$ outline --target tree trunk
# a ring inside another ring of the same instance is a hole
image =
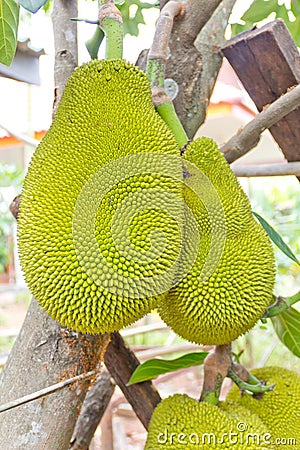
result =
[[[229,16],[236,0],[215,0],[211,1],[203,0],[187,0],[186,5],[186,14],[175,22],[170,41],[170,56],[167,62],[166,75],[178,84],[178,93],[173,102],[178,116],[189,138],[193,138],[200,126],[204,122],[209,101],[222,61],[220,50],[221,46],[224,41],[224,35]]]
[[[91,336],[75,333],[63,328],[49,317],[33,298],[23,326],[3,371],[0,380],[0,403],[3,404],[51,385],[63,380],[95,369],[103,355],[103,350],[108,340],[108,336]],[[43,398],[2,413],[0,417],[0,448],[12,450],[18,449],[35,450],[61,450],[68,449],[70,441],[79,411],[89,386],[89,381],[83,381],[77,384],[72,385]]]

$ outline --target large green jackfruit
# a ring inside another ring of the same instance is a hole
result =
[[[194,221],[187,219],[185,224],[184,247],[182,254],[183,260],[189,259],[192,248],[197,249],[195,260],[188,274],[180,279],[160,304],[159,311],[162,318],[174,331],[187,340],[203,344],[225,344],[235,339],[253,327],[271,303],[275,276],[274,265],[274,256],[271,244],[266,233],[253,217],[249,200],[237,180],[225,159],[212,139],[200,138],[187,146],[184,156],[184,167],[185,183],[184,200],[194,216]],[[194,227],[198,228],[198,238]]]
[[[147,440],[144,450],[157,450],[161,448],[165,450],[194,449],[229,449],[234,448],[238,450],[271,449],[276,448],[269,444],[268,438],[270,434],[267,428],[259,418],[244,408],[237,408],[233,410],[229,407],[224,406],[224,410],[216,406],[203,402],[199,402],[192,398],[184,394],[176,394],[165,399],[156,407],[150,421]]]
[[[28,285],[35,297],[49,314],[63,325],[80,332],[101,333],[117,330],[135,321],[154,307],[158,296],[167,290],[174,276],[174,269],[181,242],[179,213],[182,171],[177,144],[172,134],[153,108],[149,84],[144,73],[132,65],[121,60],[94,61],[77,68],[69,79],[52,125],[34,154],[24,184],[18,221],[18,240],[21,264]]]
[[[247,393],[241,394],[237,386],[233,386],[226,399],[226,403],[233,408],[237,405],[242,405],[259,416],[269,429],[272,436],[272,442],[284,448],[292,449],[296,449],[300,448],[300,375],[294,372],[281,367],[266,367],[250,371],[254,376],[263,381],[268,385],[275,384],[274,390],[255,397]]]

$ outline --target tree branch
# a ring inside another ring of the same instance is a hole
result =
[[[0,123],[0,128],[4,129],[8,134],[29,145],[36,148],[39,143],[39,141],[31,137],[15,131],[1,124]]]
[[[219,403],[219,398],[222,385],[224,380],[228,373],[229,369],[231,366],[231,347],[230,343],[225,345],[219,345],[215,347],[214,351],[207,356],[204,361],[204,376],[203,387],[200,399],[200,401],[204,401],[216,405]]]
[[[236,166],[231,168],[237,177],[256,177],[279,176],[294,175],[300,177],[300,162],[288,162],[290,163],[266,164],[250,165]]]
[[[221,148],[227,161],[231,163],[246,154],[250,150],[257,145],[260,138],[261,133],[265,130],[269,128],[292,111],[300,106],[300,84],[298,86],[291,89],[285,94],[279,98],[259,113],[258,113],[256,117],[243,128],[226,143]]]
[[[106,410],[115,389],[115,385],[110,375],[106,370],[102,370],[97,380],[91,387],[83,403],[80,415],[77,421],[73,435],[70,444],[69,450],[84,450],[88,449],[97,427],[99,424]]]
[[[107,368],[117,384],[124,394],[126,398],[133,408],[136,414],[146,429],[148,428],[148,425],[154,409],[161,400],[159,395],[151,382],[147,381],[127,386],[127,383],[135,369],[139,364],[139,362],[135,355],[126,345],[123,339],[119,333],[116,332],[111,334],[111,340],[104,356],[104,361]]]
[[[116,7],[113,0],[99,0],[99,24],[104,32],[106,37],[106,47],[105,58],[107,59],[122,58],[123,50],[123,27],[122,16],[120,12]]]
[[[54,116],[67,80],[70,76],[78,64],[77,35],[77,25],[76,21],[71,21],[70,19],[78,16],[77,0],[54,0],[53,5],[52,20],[54,33],[55,55],[54,74],[55,72],[55,87],[53,109],[53,116]]]
[[[165,76],[165,66],[167,58],[167,51],[171,33],[175,18],[183,14],[183,7],[181,3],[173,1],[169,1],[161,11],[157,23],[154,37],[152,45],[148,54],[147,67],[147,75],[150,83],[152,94],[152,101],[155,106],[157,111],[172,132],[180,148],[184,146],[188,140],[186,133],[177,115],[171,99],[166,92],[164,84]]]
[[[161,103],[160,99],[159,104],[156,100],[155,91],[153,93],[153,88],[161,88],[165,97],[166,97],[166,93],[164,91],[165,65],[167,59],[168,47],[171,34],[175,17],[179,15],[183,11],[182,4],[171,0],[164,7],[161,11],[156,26],[153,41],[150,49],[148,53],[147,70],[147,74],[152,90],[152,97],[154,105],[156,106]],[[170,101],[170,99],[168,98],[162,101]]]
[[[9,402],[3,405],[0,405],[0,413],[10,410],[25,404],[44,397],[64,388],[65,387],[71,384],[85,380],[89,379],[96,376],[96,372],[95,370],[87,372],[57,383],[48,387],[32,393],[17,399]]]
[[[214,12],[221,2],[221,0],[212,0],[208,1],[198,0],[187,0],[185,7],[185,17],[183,21],[178,21],[177,26],[175,26],[174,34],[181,38],[180,39],[181,46],[185,47],[189,47],[193,45],[200,31],[208,21]]]
[[[210,99],[223,59],[220,50],[225,41],[224,33],[228,23],[229,17],[236,0],[223,0],[207,23],[203,28],[195,41],[195,45],[201,55],[202,59],[201,86],[201,96],[198,100],[198,109],[197,113],[193,113],[188,125],[191,133],[195,134],[199,127],[205,122],[207,108],[209,104]]]
[[[170,49],[170,56],[167,62],[166,74],[167,78],[173,79],[177,84],[179,89],[177,96],[174,100],[174,105],[179,118],[189,138],[192,138],[198,129],[203,118],[203,104],[202,106],[203,98],[205,107],[207,92],[202,93],[202,80],[203,58],[201,53],[194,44],[197,36],[206,23],[220,4],[222,0],[215,0],[211,1],[203,0],[188,0],[185,6],[185,14],[182,19],[179,18],[174,24],[169,47]],[[219,9],[219,16],[224,15],[224,20],[217,24],[218,30],[223,27],[223,31],[225,30],[226,14],[228,14],[228,10]],[[215,80],[216,72],[215,68],[210,78],[210,84],[213,85]],[[221,41],[217,47],[220,47],[223,42],[223,36]]]

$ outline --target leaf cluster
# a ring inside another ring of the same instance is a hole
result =
[[[231,24],[231,32],[233,36],[241,32],[252,28],[252,27],[269,18],[273,20],[279,18],[283,19],[293,38],[299,48],[300,46],[300,0],[291,0],[289,4],[288,4],[279,0],[254,0],[254,1],[246,12],[242,16],[238,22]]]
[[[17,43],[17,39],[20,11],[20,6],[30,13],[35,13],[42,8],[47,11],[51,8],[52,0],[18,0],[18,3],[14,0],[0,0],[0,62],[8,66],[12,63],[16,51]],[[139,24],[145,24],[143,10],[158,6],[153,2],[146,2],[135,0],[117,0],[116,5],[122,13],[124,35],[129,34],[135,36],[139,35]],[[91,58],[96,58],[99,48],[104,36],[102,30],[97,26],[93,36],[86,44],[88,52],[90,53]],[[97,20],[93,22],[83,19],[74,19],[77,20],[97,24]]]

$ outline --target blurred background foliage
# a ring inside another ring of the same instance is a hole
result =
[[[15,220],[9,210],[10,201],[20,192],[24,176],[23,171],[16,166],[0,163],[0,273],[5,271],[9,260],[9,254],[11,249],[9,247],[10,243],[8,238],[13,234],[13,228]]]
[[[254,211],[258,213],[273,226],[293,252],[299,258],[300,252],[300,244],[299,240],[300,234],[300,207],[299,184],[298,180],[294,177],[287,177],[283,178],[278,178],[258,180],[258,179],[248,181],[248,192],[252,205]],[[274,245],[277,268],[277,280],[275,293],[278,295],[291,295],[299,291],[300,279],[300,267],[286,256]]]
[[[230,24],[231,36],[233,36],[243,31],[248,30],[257,25],[262,25],[264,22],[273,20],[279,18],[283,19],[291,34],[298,47],[300,47],[300,0],[254,0],[250,6],[237,22]]]

